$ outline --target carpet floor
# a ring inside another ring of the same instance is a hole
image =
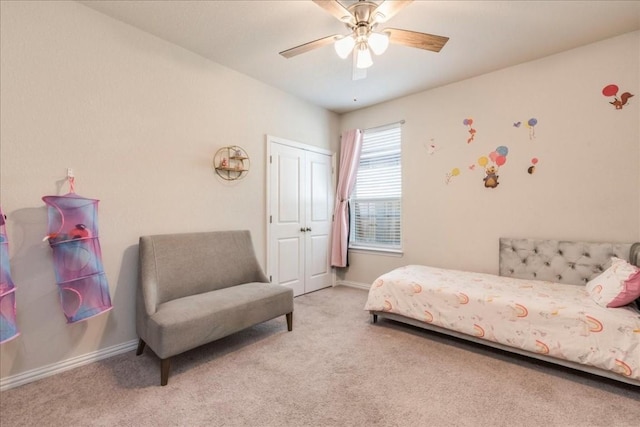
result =
[[[295,298],[293,332],[287,332],[284,316],[174,357],[168,386],[160,387],[160,360],[148,349],[139,357],[132,351],[0,393],[0,423],[1,427],[24,426],[250,426],[262,427],[299,426],[637,426],[640,422],[640,388],[519,356],[386,320],[373,324],[368,313],[363,309],[367,294],[364,290],[338,286]]]

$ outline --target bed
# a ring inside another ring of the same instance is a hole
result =
[[[640,387],[640,304],[638,299],[618,308],[603,307],[594,300],[594,282],[612,269],[612,263],[640,266],[640,243],[600,243],[526,239],[499,238],[499,275],[469,272],[418,265],[404,266],[382,275],[371,284],[365,308],[372,314],[374,324],[379,316],[472,341],[635,385]]]

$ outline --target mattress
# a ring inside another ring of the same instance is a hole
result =
[[[592,300],[583,286],[570,285],[544,281],[514,278],[416,265],[411,265],[396,269],[379,277],[371,286],[364,310],[392,313],[451,330],[518,349],[609,371],[633,380],[640,380],[640,312],[632,306],[613,308],[601,307]]]

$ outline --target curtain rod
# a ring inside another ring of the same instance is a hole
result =
[[[399,124],[401,125],[405,123],[405,119],[398,121],[370,128],[364,129],[364,131],[374,131],[381,130],[385,128],[394,126]]]

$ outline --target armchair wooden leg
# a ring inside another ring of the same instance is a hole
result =
[[[167,385],[168,381],[169,374],[170,368],[170,358],[165,358],[167,359],[161,359],[161,386],[163,386]]]
[[[142,339],[139,339],[139,341],[136,353],[137,356],[141,355],[143,352],[146,344],[145,343]]]
[[[293,313],[291,312],[286,314],[287,325],[288,331],[292,331],[292,317]]]

